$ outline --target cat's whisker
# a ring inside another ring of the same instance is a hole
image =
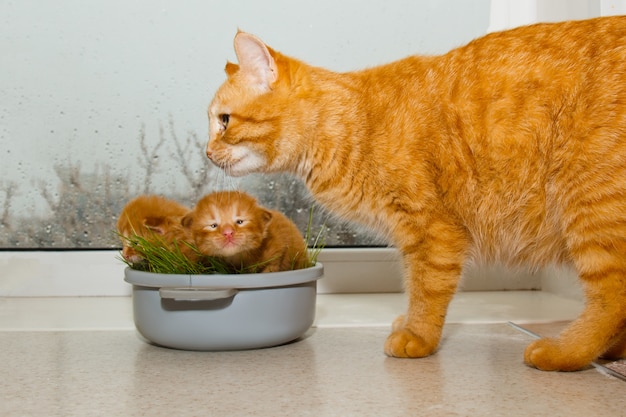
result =
[[[225,189],[227,184],[228,178],[228,166],[226,166],[222,171],[221,169],[222,174],[220,178],[221,179],[220,184],[220,189]]]
[[[228,185],[231,180],[230,173],[230,165],[225,165],[219,170],[220,172],[219,180],[217,182],[218,188],[216,189],[225,190],[223,189],[228,189]]]
[[[239,189],[239,187],[240,179],[237,178],[233,176],[229,176],[229,189],[231,190],[235,190]]]
[[[229,190],[232,189],[233,179],[232,175],[231,166],[229,163],[228,167],[228,171],[226,176],[225,177],[225,189]]]
[[[223,171],[224,173],[223,180],[222,189],[226,190],[229,189],[229,183],[232,181],[231,176],[231,164],[226,164]]]

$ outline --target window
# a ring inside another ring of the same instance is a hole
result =
[[[226,59],[235,59],[231,41],[238,27],[256,34],[276,49],[309,62],[340,71],[375,65],[416,53],[441,53],[483,34],[488,26],[490,1],[331,1],[256,0],[179,2],[121,1],[78,2],[67,0],[47,2],[27,1],[1,3],[0,45],[4,56],[0,86],[0,139],[2,159],[0,166],[0,249],[82,249],[113,248],[120,245],[113,233],[117,216],[125,202],[141,193],[164,194],[191,205],[203,194],[221,187],[241,187],[258,197],[263,204],[282,210],[304,229],[312,203],[300,181],[284,175],[229,179],[210,165],[204,155],[207,127],[206,108],[214,92],[224,79],[223,69]],[[384,244],[360,229],[335,221],[320,210],[314,211],[317,224],[325,222],[329,228],[326,244],[330,246],[367,246]]]

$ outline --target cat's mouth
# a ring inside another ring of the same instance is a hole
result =
[[[246,163],[246,157],[243,158],[232,160],[220,167],[230,176],[236,177],[243,176],[254,171],[250,168],[250,164]]]
[[[265,164],[265,158],[250,150],[242,147],[233,149],[227,157],[222,157],[207,149],[207,155],[212,163],[224,171],[227,175],[237,177],[246,175],[255,172],[260,172]]]
[[[220,161],[216,162],[217,161],[213,161],[216,166],[217,166],[224,171],[227,175],[232,176],[240,176],[244,174],[241,174],[237,175],[238,171],[236,168],[237,164],[239,164],[241,160],[242,159],[237,159],[239,160]]]
[[[240,246],[238,243],[231,241],[227,242],[224,242],[221,246],[220,250],[222,254],[222,256],[227,256],[225,257],[237,255],[240,251],[241,251]]]

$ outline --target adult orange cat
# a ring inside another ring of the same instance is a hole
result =
[[[295,224],[280,212],[260,207],[252,196],[240,191],[219,191],[207,195],[200,199],[192,211],[182,219],[182,224],[188,228],[199,251],[203,255],[221,258],[237,270],[253,270],[257,272],[273,272],[304,268],[309,264],[306,244]]]
[[[301,176],[316,199],[337,215],[368,225],[387,237],[402,252],[409,311],[395,321],[384,352],[395,357],[421,357],[433,354],[439,343],[447,309],[465,265],[470,261],[501,262],[538,268],[552,262],[574,265],[584,286],[587,302],[584,312],[556,338],[544,338],[529,344],[524,355],[525,363],[543,370],[578,370],[600,356],[626,357],[626,17],[609,17],[580,21],[535,25],[487,35],[441,56],[413,56],[385,65],[355,72],[339,73],[311,66],[277,52],[250,34],[238,33],[234,39],[238,64],[226,64],[227,79],[217,92],[209,108],[210,134],[206,155],[231,175],[285,171]]]
[[[193,261],[197,259],[195,252],[187,245],[182,242],[191,240],[191,236],[181,224],[182,217],[190,211],[190,209],[170,199],[154,195],[141,195],[127,203],[118,218],[117,229],[123,245],[122,256],[128,261],[132,263],[140,262],[143,258],[136,250],[131,247],[129,240],[134,235],[153,241],[160,240],[171,250],[174,240],[181,253]]]

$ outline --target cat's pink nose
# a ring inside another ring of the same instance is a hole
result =
[[[213,153],[212,150],[210,150],[207,146],[206,153],[207,157],[211,160],[212,160]]]
[[[234,234],[234,230],[229,228],[228,228],[224,230],[223,229],[222,235],[223,233],[223,236],[230,240],[232,238]]]

